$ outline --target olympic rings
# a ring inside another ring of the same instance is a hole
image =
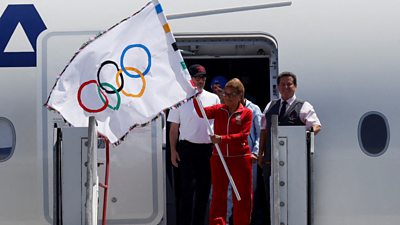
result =
[[[105,110],[107,107],[115,111],[119,110],[121,103],[121,97],[119,92],[122,92],[125,96],[130,97],[137,98],[142,97],[146,88],[146,82],[145,75],[150,71],[151,65],[151,54],[148,48],[141,44],[133,44],[127,46],[122,52],[120,60],[121,70],[116,62],[109,60],[102,62],[97,72],[97,80],[90,80],[85,82],[79,87],[77,96],[79,105],[87,112],[92,113],[97,113]],[[127,51],[132,48],[137,48],[142,48],[146,52],[148,59],[148,64],[144,72],[142,72],[138,69],[133,67],[124,67],[124,58]],[[97,85],[98,93],[101,100],[104,105],[97,109],[91,109],[85,106],[82,101],[81,97],[83,89],[88,85],[93,83]],[[116,80],[117,88],[111,84],[106,82],[101,82],[100,78],[101,74],[101,70],[108,64],[114,65],[116,69]],[[140,90],[137,94],[129,93],[124,90],[125,84],[124,77],[123,75],[133,78],[141,78],[142,86]],[[115,106],[111,106],[107,97],[105,93],[110,94],[117,94],[117,101]],[[132,71],[137,74],[132,74],[127,71]]]
[[[82,103],[81,98],[81,93],[83,88],[87,85],[91,84],[92,83],[96,83],[94,84],[98,85],[96,80],[90,80],[88,81],[83,83],[80,87],[78,91],[78,101],[80,106],[86,111],[90,113],[95,113],[100,112],[106,109],[108,105],[109,104],[108,99],[104,93],[100,90],[101,95],[103,95],[105,99],[104,105],[98,109],[90,109],[88,108]]]
[[[127,51],[132,48],[139,47],[137,48],[142,48],[146,53],[148,57],[148,63],[147,67],[143,73],[143,76],[145,76],[149,71],[151,67],[151,56],[150,52],[148,48],[141,44],[134,44],[127,46],[123,51],[121,55],[120,64],[123,71],[127,76],[134,78],[138,78],[141,76],[137,74],[132,74],[128,72],[125,68],[124,63],[124,58]]]
[[[124,80],[122,74],[121,75],[121,83],[123,84],[119,86],[121,87],[117,89],[119,90],[115,90],[112,88],[113,90],[111,91],[108,90],[104,88],[102,84],[103,84],[100,80],[100,74],[102,67],[108,64],[113,64],[116,68],[118,72],[120,70],[118,66],[114,61],[108,60],[103,62],[98,70],[97,75],[97,80],[100,88],[104,90],[106,93],[111,94],[115,94],[123,89],[124,84]],[[110,86],[107,87],[109,87],[111,88]]]
[[[128,97],[141,97],[143,95],[146,85],[146,81],[143,74],[137,69],[132,67],[128,67],[125,69],[133,71],[139,74],[141,78],[143,85],[139,93],[137,94],[130,94],[126,92],[123,89],[122,92],[123,94]],[[118,77],[122,72],[120,69],[116,75],[116,82],[118,87],[120,87],[121,86],[119,82]]]

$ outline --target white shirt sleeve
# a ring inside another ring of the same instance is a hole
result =
[[[300,111],[300,118],[303,123],[305,123],[306,127],[307,131],[308,130],[314,125],[321,125],[320,121],[313,107],[310,103],[306,101],[303,105]]]
[[[175,123],[180,124],[180,120],[179,113],[178,109],[171,109],[169,112],[167,120],[168,122],[172,122]]]
[[[261,120],[261,130],[266,130],[266,116],[265,118],[266,113],[268,110],[270,106],[271,102],[269,102],[265,108],[263,112],[263,114]]]

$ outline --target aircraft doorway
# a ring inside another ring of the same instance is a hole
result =
[[[240,78],[244,84],[245,88],[246,96],[249,100],[256,104],[263,110],[271,98],[278,98],[278,93],[276,83],[276,78],[278,74],[278,59],[277,42],[273,37],[267,34],[253,33],[242,33],[240,34],[175,34],[178,49],[180,49],[186,64],[188,67],[193,64],[201,64],[206,68],[208,77],[206,83],[205,89],[211,91],[210,83],[213,77],[218,76],[223,76],[228,80],[235,77]],[[180,195],[178,170],[171,165],[169,145],[169,124],[167,124],[166,152],[167,196],[167,224],[177,224],[179,215],[177,215],[177,211]]]

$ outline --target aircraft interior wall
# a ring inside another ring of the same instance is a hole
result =
[[[269,67],[269,58],[217,58],[185,59],[185,63],[189,66],[195,64],[201,64],[206,68],[208,76],[207,79],[205,89],[211,92],[210,84],[213,77],[222,75],[229,80],[235,77],[241,79],[245,87],[245,94],[248,99],[259,106],[262,111],[264,109],[270,98],[269,93],[270,93],[269,74],[270,74]]]

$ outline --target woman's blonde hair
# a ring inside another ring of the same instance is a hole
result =
[[[245,98],[244,97],[245,90],[244,86],[241,81],[237,78],[233,78],[226,83],[225,88],[229,88],[233,90],[235,93],[240,95],[241,99]]]

